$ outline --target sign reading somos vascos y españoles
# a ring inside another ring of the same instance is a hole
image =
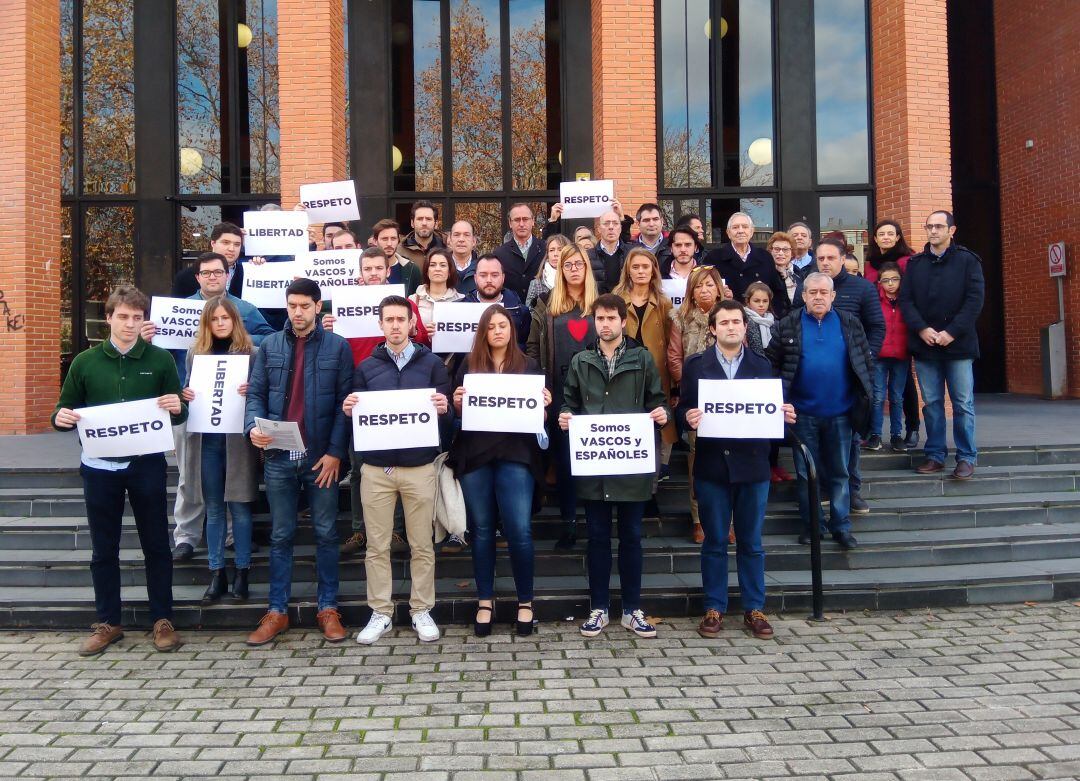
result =
[[[202,312],[205,306],[205,300],[155,296],[151,298],[150,320],[157,327],[153,339],[153,344],[164,349],[187,350],[194,342]]]
[[[655,443],[655,426],[649,414],[645,413],[624,414],[574,415],[569,422],[571,470],[574,476],[594,476],[641,474],[656,472]]]

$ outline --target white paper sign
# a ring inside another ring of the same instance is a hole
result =
[[[544,423],[544,406],[543,399],[544,379],[543,375],[525,374],[465,374],[463,381],[465,392],[462,401],[462,430],[534,434],[542,431]]]
[[[672,302],[674,309],[680,307],[685,297],[688,280],[684,279],[662,279],[662,288],[664,293]]]
[[[195,393],[195,397],[188,405],[187,431],[194,433],[243,433],[246,399],[238,393],[237,388],[248,380],[250,356],[241,355],[194,355],[188,385]]]
[[[73,410],[81,416],[76,425],[85,455],[95,458],[136,456],[174,450],[172,427],[169,413],[158,406],[156,397],[142,400],[94,406]]]
[[[571,417],[569,431],[572,476],[592,476],[654,473],[657,469],[655,453],[655,426],[648,413],[634,414],[575,415]]]
[[[358,202],[354,180],[300,185],[300,201],[306,210],[310,223],[320,223],[330,221],[344,221],[360,219]]]
[[[373,286],[353,285],[335,289],[331,302],[331,311],[335,318],[334,332],[345,338],[375,337],[383,335],[379,322],[379,305],[384,298],[393,295],[404,297],[405,291],[403,285],[383,285]]]
[[[710,380],[699,380],[698,397],[698,406],[704,412],[698,428],[698,437],[742,439],[747,438],[768,438],[779,439],[784,437],[784,425],[782,384],[780,379]]]
[[[433,306],[433,317],[435,330],[432,336],[432,351],[436,353],[466,353],[472,350],[478,322],[483,314],[492,304],[483,303],[445,302],[435,302]]]
[[[204,300],[153,296],[151,300],[150,320],[158,327],[152,341],[154,345],[164,349],[187,350],[194,342],[200,318],[205,304]]]
[[[355,287],[360,277],[360,257],[362,249],[341,249],[301,253],[295,257],[299,268],[298,275],[315,281],[319,285],[323,300],[331,300],[335,291],[344,287]]]
[[[356,451],[388,450],[423,447],[439,447],[438,415],[431,397],[436,391],[432,388],[388,391],[357,392],[358,401],[353,410],[353,443]]]
[[[249,211],[244,213],[244,254],[248,256],[279,255],[296,255],[308,251],[308,214],[303,211],[285,211]]]
[[[584,180],[586,181],[560,182],[560,201],[563,205],[562,218],[572,219],[598,217],[612,208],[611,204],[614,200],[614,185],[613,180]]]
[[[283,261],[281,262],[270,262],[258,265],[248,262],[243,263],[242,298],[258,308],[281,309],[286,308],[286,290],[296,276],[300,276],[300,267],[296,261]]]
[[[306,447],[303,442],[298,423],[291,421],[277,421],[256,417],[254,420],[257,428],[261,433],[272,436],[272,440],[266,449],[277,449],[289,451],[305,451]]]

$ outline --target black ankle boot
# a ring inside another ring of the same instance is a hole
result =
[[[563,533],[556,542],[554,546],[555,550],[570,550],[574,548],[576,541],[576,521],[564,523]]]
[[[247,568],[237,568],[231,591],[229,595],[230,599],[236,601],[246,601],[249,597],[249,574],[250,570]]]
[[[226,570],[224,568],[211,571],[212,575],[211,580],[203,596],[203,602],[214,602],[220,599],[228,590],[228,582],[226,574]]]

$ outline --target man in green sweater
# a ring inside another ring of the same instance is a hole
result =
[[[166,505],[166,463],[164,453],[118,458],[95,458],[82,454],[80,471],[83,478],[85,502],[92,547],[91,569],[98,621],[92,627],[92,633],[79,647],[79,655],[95,656],[123,637],[121,622],[121,583],[119,557],[125,494],[132,507],[145,563],[149,610],[154,623],[152,640],[157,651],[173,651],[182,644],[172,624],[172,565]],[[52,419],[55,429],[71,430],[79,420],[78,408],[155,398],[159,407],[169,412],[174,426],[187,420],[187,408],[179,396],[181,388],[174,360],[166,350],[150,345],[140,338],[140,329],[147,316],[150,302],[146,295],[133,286],[118,286],[104,306],[111,337],[76,356],[71,365]]]

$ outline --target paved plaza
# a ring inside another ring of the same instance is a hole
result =
[[[581,638],[574,623],[544,624],[532,639],[511,638],[507,632],[478,642],[465,627],[449,627],[440,642],[420,646],[411,630],[399,629],[374,647],[326,644],[317,633],[293,631],[273,648],[249,649],[243,631],[186,633],[186,645],[172,656],[154,653],[145,632],[133,632],[99,659],[80,659],[74,652],[79,634],[42,632],[0,633],[0,778],[121,777],[251,779],[589,779],[857,779],[861,781],[1072,779],[1080,778],[1080,606],[1073,602],[913,612],[834,614],[818,625],[797,616],[776,617],[776,641],[759,641],[732,627],[716,642],[698,638],[692,618],[662,621],[658,640],[640,640],[614,625],[593,642]]]

